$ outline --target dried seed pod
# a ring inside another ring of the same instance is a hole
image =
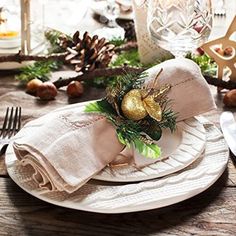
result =
[[[66,56],[66,60],[68,61],[75,66],[75,70],[78,72],[82,72],[91,71],[97,68],[103,68],[107,66],[111,60],[111,59],[114,54],[114,45],[113,45],[106,41],[106,39],[104,38],[99,39],[97,35],[96,35],[91,38],[87,32],[84,33],[82,39],[78,37],[80,35],[78,31],[74,34],[73,39],[73,45],[66,50],[70,53]]]
[[[51,82],[45,82],[40,85],[39,86],[37,90],[37,95],[40,99],[45,100],[51,100],[55,98],[57,94],[57,89],[55,85]]]
[[[230,107],[236,107],[236,89],[235,89],[228,91],[225,95],[223,99],[223,104],[224,102],[225,106]]]
[[[37,90],[39,86],[43,83],[41,80],[37,79],[34,79],[30,80],[27,84],[26,88],[26,92],[33,95],[36,95]]]
[[[78,81],[72,81],[67,87],[67,94],[69,98],[77,98],[81,96],[83,94],[84,90],[82,83]]]
[[[233,48],[231,47],[227,47],[226,49],[225,47],[224,54],[226,56],[232,56],[233,52]]]

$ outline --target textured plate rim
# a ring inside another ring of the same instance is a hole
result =
[[[226,147],[225,152],[225,159],[224,163],[222,163],[220,170],[214,178],[214,179],[208,182],[204,187],[196,189],[198,190],[196,191],[192,191],[190,194],[189,192],[177,198],[176,198],[169,203],[165,202],[160,205],[157,201],[152,202],[137,206],[130,206],[128,210],[126,209],[128,208],[121,207],[117,209],[101,209],[93,208],[81,205],[79,207],[78,205],[74,206],[68,205],[68,204],[67,200],[62,203],[40,195],[35,190],[31,191],[26,188],[15,179],[14,176],[9,169],[12,165],[14,165],[15,160],[11,160],[10,155],[6,155],[6,164],[9,175],[16,184],[26,192],[35,197],[39,199],[57,206],[63,207],[76,210],[80,210],[88,212],[100,213],[111,214],[126,213],[142,211],[161,208],[164,207],[178,203],[197,195],[201,193],[207,189],[215,183],[223,173],[227,165],[229,156],[229,151],[223,137],[220,138],[223,139],[224,145]],[[213,126],[219,133],[221,133],[217,127]],[[205,156],[202,158],[206,158]]]
[[[201,142],[201,148],[195,156],[188,162],[184,163],[178,167],[174,167],[170,169],[164,173],[160,174],[154,174],[136,177],[125,176],[121,177],[113,176],[108,174],[107,176],[99,175],[99,174],[93,177],[94,180],[104,181],[108,182],[127,183],[137,182],[142,181],[150,180],[166,176],[170,174],[172,174],[181,170],[192,164],[192,163],[198,159],[205,148],[206,142],[206,137],[204,141],[202,139],[200,142],[200,138],[199,137],[195,139],[199,139],[199,143]],[[188,124],[185,122],[196,122],[199,128],[200,130],[200,128],[205,131],[204,135],[206,135],[206,132],[202,124],[195,118],[191,118],[180,122],[183,126],[183,124]],[[164,160],[159,162],[148,165],[147,167],[151,167],[159,164],[160,163],[165,163],[166,160]],[[175,152],[182,148],[182,146],[187,144],[185,144],[181,143],[174,152]],[[170,160],[172,158],[171,156],[175,154],[173,152],[170,156]],[[182,132],[187,131],[184,129],[182,129]],[[187,138],[186,137],[182,137],[182,141],[183,143],[183,138]],[[191,151],[195,148],[191,147]],[[139,172],[137,168],[137,173]],[[109,167],[104,167],[107,168],[111,168]],[[134,166],[134,170],[136,169]]]

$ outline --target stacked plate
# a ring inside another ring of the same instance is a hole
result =
[[[178,123],[176,134],[171,135],[165,133],[159,143],[163,151],[163,155],[167,157],[162,160],[139,169],[132,165],[120,167],[107,167],[91,180],[77,191],[72,194],[64,192],[46,192],[38,189],[36,184],[31,177],[33,173],[31,168],[23,168],[19,166],[15,156],[11,144],[6,152],[6,164],[10,176],[22,189],[36,197],[50,203],[61,206],[80,210],[103,213],[119,213],[139,211],[163,207],[189,198],[203,191],[213,184],[221,175],[226,167],[228,160],[228,149],[221,133],[214,125],[202,117],[188,119]]]

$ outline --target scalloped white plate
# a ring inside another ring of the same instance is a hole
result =
[[[227,165],[229,153],[226,143],[220,131],[212,124],[206,122],[204,126],[206,130],[207,141],[205,150],[201,156],[192,164],[185,169],[177,173],[161,178],[133,184],[119,184],[96,181],[91,181],[72,194],[68,194],[64,192],[44,192],[39,190],[36,183],[31,179],[32,169],[19,167],[11,145],[10,144],[6,154],[6,164],[9,175],[20,187],[30,194],[42,200],[56,205],[79,210],[102,213],[123,213],[146,210],[158,208],[170,205],[184,200],[194,196],[202,192],[212,185],[221,175],[225,169]]]
[[[94,179],[106,181],[119,182],[130,182],[148,180],[164,176],[178,171],[185,168],[197,159],[205,148],[206,136],[206,132],[202,124],[195,118],[191,118],[184,121],[178,123],[177,127],[177,131],[173,134],[167,131],[163,134],[161,139],[156,143],[161,147],[162,151],[161,161],[158,161],[143,168],[138,168],[133,165],[129,165],[121,167],[107,167],[100,172]],[[140,161],[149,161],[145,157],[139,156]]]

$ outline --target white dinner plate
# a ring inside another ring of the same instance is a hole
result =
[[[121,167],[107,167],[96,176],[95,175],[94,179],[106,181],[119,182],[130,182],[148,180],[164,176],[178,171],[185,168],[197,159],[203,151],[205,147],[206,136],[206,132],[202,124],[198,120],[194,118],[190,118],[177,124],[177,129],[175,133],[168,132],[166,129],[161,138],[157,143],[161,147],[162,153],[161,158],[162,160],[152,164],[140,169],[134,166],[136,165],[129,165]],[[148,162],[148,159],[145,160],[145,157],[139,156],[139,162],[144,161]]]
[[[33,169],[24,167],[17,165],[18,162],[13,151],[12,145],[9,145],[6,155],[6,164],[9,175],[20,187],[30,194],[42,200],[56,205],[79,210],[102,213],[122,213],[146,210],[158,208],[170,205],[184,200],[194,196],[202,192],[212,185],[221,175],[226,168],[229,154],[227,146],[221,132],[212,124],[208,122],[204,124],[207,139],[205,149],[201,156],[193,163],[183,170],[179,172],[158,179],[129,184],[120,184],[97,181],[92,180],[72,194],[57,191],[53,192],[39,190],[37,185],[31,178]]]
[[[91,5],[91,8],[93,12],[99,15],[103,16],[105,7],[106,7],[106,3],[107,4],[105,0],[103,1],[93,1]],[[119,19],[128,20],[132,20],[134,17],[133,11],[130,11],[126,13],[120,12],[120,13],[118,17]]]

